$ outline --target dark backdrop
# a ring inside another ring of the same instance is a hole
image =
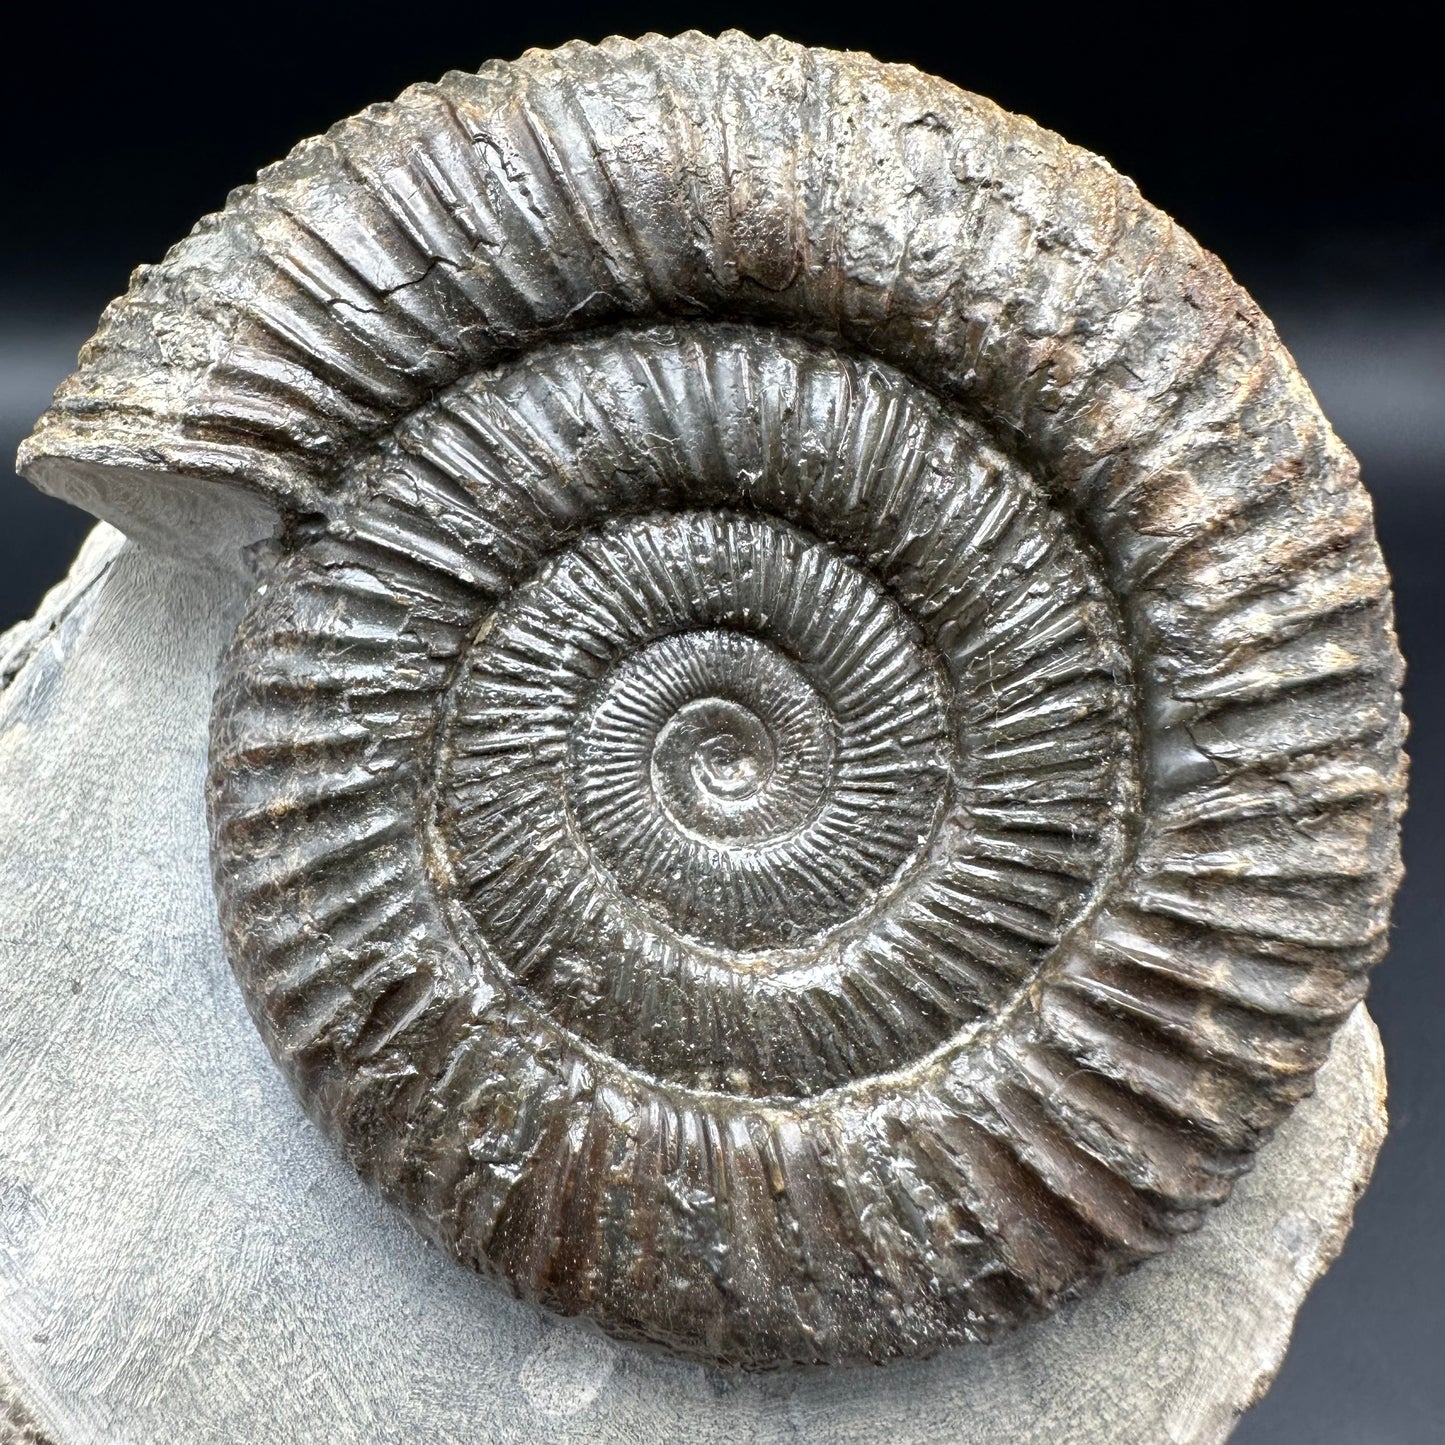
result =
[[[1025,113],[1108,158],[1226,262],[1275,320],[1340,433],[1361,459],[1396,582],[1415,755],[1407,864],[1391,954],[1369,997],[1390,1054],[1392,1132],[1343,1257],[1307,1301],[1279,1383],[1239,1428],[1243,1445],[1424,1445],[1445,1439],[1445,1251],[1442,1247],[1442,972],[1438,963],[1445,836],[1445,643],[1441,547],[1445,539],[1445,239],[1437,149],[1443,121],[1428,7],[1381,3],[1343,10],[1269,5],[1057,6],[996,1],[987,9],[877,3],[856,17],[841,5],[670,3],[489,7],[475,3],[291,5],[27,4],[0,27],[0,101],[6,144],[0,167],[0,452],[11,454],[133,265],[157,259],[197,218],[299,138],[418,80],[575,37],[734,27],[909,61]],[[28,614],[79,543],[89,519],[14,482],[0,481],[0,628]]]

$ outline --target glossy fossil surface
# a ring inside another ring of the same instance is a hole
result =
[[[1271,331],[1218,265],[1103,164],[1016,117],[912,71],[774,42],[687,38],[573,47],[416,89],[299,148],[132,286],[26,450],[41,483],[154,527],[147,474],[254,494],[285,520],[217,692],[211,792],[218,899],[233,964],[267,1042],[311,1109],[361,1169],[450,1252],[539,1302],[689,1355],[755,1367],[920,1355],[1024,1320],[1196,1226],[1303,1092],[1379,952],[1395,875],[1401,728],[1387,583],[1355,472]]]

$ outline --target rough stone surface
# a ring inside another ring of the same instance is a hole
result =
[[[133,281],[21,453],[27,476],[186,556],[211,558],[280,517],[216,696],[210,797],[216,887],[226,948],[261,1034],[312,1115],[365,1175],[450,1253],[533,1301],[692,1358],[759,1369],[924,1356],[1031,1320],[1197,1228],[1304,1094],[1382,952],[1398,868],[1403,726],[1388,585],[1359,476],[1268,324],[1219,264],[1103,163],[1029,122],[912,69],[776,41],[690,36],[569,46],[418,87],[303,144]]]
[[[1356,1010],[1306,1098],[1220,1211],[1170,1253],[997,1344],[952,1352],[929,1362],[804,1376],[743,1376],[644,1352],[512,1301],[423,1242],[357,1178],[300,1110],[250,1023],[223,953],[210,887],[203,797],[212,680],[250,584],[143,552],[101,527],[39,621],[0,638],[0,651],[18,662],[0,699],[0,1058],[0,1422],[0,1439],[48,1439],[61,1445],[223,1445],[601,1442],[605,1445],[961,1442],[973,1445],[1199,1445],[1220,1440],[1277,1369],[1302,1295],[1338,1249],[1384,1132],[1382,1059],[1372,1023]]]

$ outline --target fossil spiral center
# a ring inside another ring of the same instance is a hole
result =
[[[836,748],[827,705],[797,666],[760,638],[720,629],[674,635],[644,649],[615,671],[577,736],[571,778],[573,808],[593,846],[633,891],[654,895],[647,873],[662,830],[677,832],[692,841],[692,871],[716,869],[737,861],[716,850],[766,846],[794,833],[816,816],[828,789]]]
[[[458,719],[460,825],[476,843],[463,854],[478,913],[490,919],[518,880],[512,833],[486,826],[506,812],[532,820],[528,865],[570,899],[586,895],[608,912],[723,955],[796,947],[865,910],[917,858],[934,831],[946,791],[949,753],[941,682],[903,613],[864,572],[823,544],[771,519],[701,511],[633,520],[593,536],[556,559],[499,610],[474,653]],[[559,643],[544,661],[536,645],[546,637]]]
[[[725,823],[745,801],[755,796],[772,772],[776,755],[767,726],[746,708],[723,699],[701,699],[685,708],[665,729],[653,758],[654,783],[661,793],[672,798],[669,811],[682,824],[693,811],[709,813]]]
[[[651,751],[650,778],[659,804],[676,825],[703,840],[740,841],[774,835],[790,826],[803,803],[815,803],[823,785],[827,751],[823,717],[808,716],[791,729],[788,716],[773,724],[758,709],[764,699],[731,697],[722,691],[685,702],[659,729]],[[749,640],[720,633],[678,641],[695,652],[715,654],[718,662],[735,662],[758,646]],[[719,670],[717,686],[726,690],[734,680]]]

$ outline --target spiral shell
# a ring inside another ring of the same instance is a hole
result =
[[[1396,874],[1403,734],[1387,581],[1356,472],[1268,325],[1219,265],[1104,164],[1021,119],[911,70],[769,40],[687,37],[573,46],[415,88],[303,145],[131,285],[21,455],[34,480],[152,529],[177,493],[257,496],[286,521],[225,664],[214,711],[210,791],[217,895],[228,951],[261,1032],[308,1107],[360,1169],[450,1253],[542,1304],[690,1356],[756,1368],[919,1355],[1041,1315],[1094,1278],[1160,1252],[1218,1202],[1310,1081],[1381,951]]]

